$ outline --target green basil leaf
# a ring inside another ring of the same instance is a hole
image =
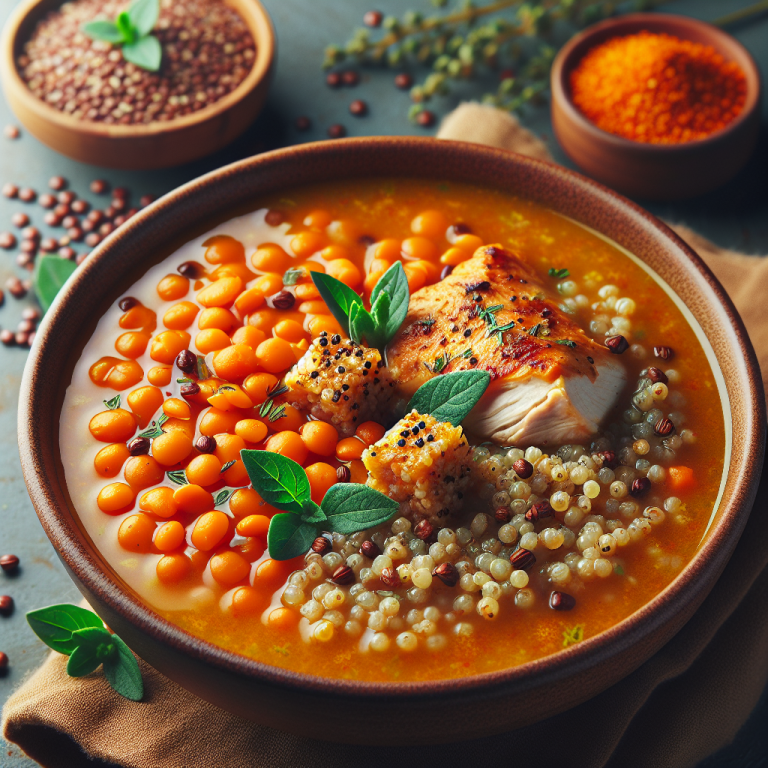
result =
[[[116,635],[110,635],[117,652],[103,661],[105,677],[116,692],[132,701],[140,701],[143,696],[143,683],[140,669],[135,657],[124,641]]]
[[[377,337],[376,328],[373,318],[363,306],[355,304],[350,308],[349,323],[349,332],[352,339],[359,344],[363,343],[363,339],[371,347],[376,346]]]
[[[162,57],[162,48],[158,39],[152,35],[148,35],[139,39],[134,42],[123,45],[122,49],[123,57],[128,61],[145,70],[154,72],[159,71]]]
[[[124,44],[132,44],[136,39],[136,32],[131,23],[130,17],[126,11],[119,13],[116,19],[116,26],[122,36]]]
[[[44,643],[57,652],[68,655],[79,645],[79,640],[73,637],[74,632],[88,627],[103,629],[103,623],[99,617],[91,611],[69,604],[59,604],[29,612],[25,615],[28,622],[34,632]]]
[[[136,31],[139,37],[143,37],[149,34],[152,30],[157,22],[160,9],[160,5],[159,0],[134,0],[129,7],[127,12],[132,26]]]
[[[332,485],[323,499],[322,507],[327,517],[327,524],[332,532],[348,534],[363,530],[380,524],[391,518],[399,509],[399,503],[380,492],[361,484],[350,483]]]
[[[311,277],[321,296],[332,314],[339,323],[346,334],[350,334],[349,316],[352,306],[356,304],[363,307],[363,300],[357,293],[340,281],[326,274],[313,271]]]
[[[261,495],[264,501],[281,510],[298,514],[302,514],[304,501],[310,500],[310,485],[305,471],[299,464],[288,458],[276,453],[265,451],[243,449],[240,454],[254,489]]]
[[[490,382],[490,373],[476,370],[447,373],[430,379],[417,390],[407,407],[408,412],[415,410],[421,414],[430,414],[439,421],[449,422],[455,426],[459,425],[485,392]]]
[[[302,521],[310,524],[317,525],[327,520],[326,515],[318,504],[311,500],[304,502],[301,517]]]
[[[124,36],[118,27],[114,22],[106,20],[97,20],[83,24],[81,28],[84,33],[93,39],[115,44],[119,44],[124,42]]]
[[[103,402],[107,408],[107,409],[112,410],[120,408],[121,402],[121,397],[119,394],[114,397],[108,400],[104,400]]]
[[[267,538],[269,554],[272,559],[279,560],[288,560],[303,554],[307,552],[317,535],[317,529],[315,525],[303,521],[298,515],[282,513],[273,516],[270,521]]]
[[[386,340],[384,344],[388,343],[395,335],[404,321],[407,315],[410,297],[407,278],[401,262],[397,261],[384,273],[373,289],[371,296],[371,302],[373,306],[382,293],[388,294],[390,302],[388,317],[383,327]]]
[[[381,292],[371,306],[371,315],[377,327],[381,329],[385,329],[389,320],[391,303],[390,295],[385,292]]]
[[[45,256],[37,257],[33,280],[35,292],[44,312],[50,308],[58,292],[78,267],[74,262],[57,256]]]
[[[79,645],[70,655],[67,665],[67,675],[74,677],[80,677],[88,674],[92,672],[102,664],[102,659],[98,658],[95,651],[92,647],[85,645]]]

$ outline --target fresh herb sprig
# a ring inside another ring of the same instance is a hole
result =
[[[439,421],[448,422],[457,427],[484,394],[490,382],[490,374],[486,371],[473,370],[475,371],[457,371],[432,378],[420,387],[413,396],[408,405],[408,411],[415,410],[421,414],[429,414]]]
[[[116,692],[134,702],[143,698],[143,681],[137,661],[128,647],[121,638],[109,632],[99,617],[93,612],[71,604],[60,604],[28,612],[26,618],[33,631],[42,641],[56,652],[69,656],[67,670],[68,676],[79,677],[89,674],[102,665],[106,679]]]
[[[326,47],[323,67],[329,68],[350,60],[401,70],[408,65],[427,65],[431,70],[424,80],[411,88],[410,97],[413,103],[407,115],[415,123],[427,102],[435,97],[448,94],[455,83],[472,79],[491,70],[506,72],[497,89],[482,95],[481,101],[520,114],[528,105],[541,103],[548,88],[549,73],[561,35],[558,31],[564,23],[578,29],[612,16],[627,7],[646,10],[661,4],[667,0],[634,0],[623,3],[615,0],[538,0],[534,3],[523,0],[486,0],[486,2],[463,2],[460,7],[426,14],[415,10],[406,11],[402,17],[389,16],[384,18],[380,35],[370,29],[360,28],[345,43]],[[432,5],[440,9],[448,4],[447,0],[432,0]]]
[[[267,539],[270,557],[277,560],[287,560],[305,553],[322,530],[347,534],[379,525],[393,516],[398,510],[398,503],[381,493],[364,485],[352,483],[332,485],[319,505],[312,500],[308,476],[300,465],[287,457],[271,452],[245,449],[241,451],[241,457],[253,486],[265,501],[282,512],[271,518]]]
[[[398,261],[385,272],[375,286],[371,294],[371,312],[365,309],[362,297],[342,282],[328,275],[318,272],[311,272],[312,279],[320,294],[335,318],[349,337],[357,343],[365,342],[368,346],[377,348],[384,354],[386,346],[398,331],[406,317],[410,298],[407,279],[402,264]]]
[[[150,34],[157,23],[160,10],[159,0],[134,0],[126,11],[121,12],[114,21],[104,20],[97,20],[86,23],[82,28],[83,32],[93,39],[121,46],[124,59],[143,69],[154,72],[159,70],[162,58],[162,48],[158,38]]]

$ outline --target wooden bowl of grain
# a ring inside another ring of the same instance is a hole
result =
[[[760,76],[754,61],[747,51],[736,39],[714,26],[688,17],[657,13],[641,13],[622,16],[596,24],[570,40],[557,55],[551,73],[551,114],[554,132],[564,151],[589,176],[627,195],[652,200],[678,200],[701,195],[726,183],[747,163],[757,143],[760,121]],[[573,73],[588,53],[607,41],[638,34],[642,32],[671,35],[684,41],[710,46],[728,62],[735,62],[743,73],[746,83],[746,97],[741,112],[724,127],[702,138],[681,143],[649,143],[629,139],[602,129],[589,119],[574,103],[571,79]]]
[[[18,61],[37,26],[47,15],[61,6],[61,0],[25,0],[14,11],[5,26],[0,43],[0,79],[9,104],[21,123],[39,140],[61,153],[80,161],[100,166],[123,169],[142,170],[175,166],[210,154],[224,147],[245,131],[261,110],[269,88],[275,55],[275,37],[270,18],[258,0],[228,0],[227,5],[241,17],[253,39],[255,51],[250,70],[236,88],[198,110],[166,121],[154,121],[142,124],[112,124],[75,117],[47,103],[32,92],[19,71]]]

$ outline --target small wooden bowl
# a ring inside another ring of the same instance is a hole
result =
[[[190,182],[139,212],[96,248],[63,289],[44,318],[29,357],[20,390],[18,433],[22,469],[33,505],[50,540],[81,592],[105,622],[154,668],[198,696],[245,718],[306,737],[373,745],[395,738],[402,745],[476,739],[520,727],[578,705],[625,677],[662,647],[687,621],[709,593],[731,555],[752,508],[762,466],[766,422],[764,396],[757,361],[743,325],[730,299],[701,260],[664,224],[624,198],[567,169],[502,150],[472,144],[422,138],[378,137],[306,144],[250,157]],[[117,577],[79,524],[67,490],[60,458],[59,425],[63,399],[75,363],[102,313],[148,268],[183,243],[266,196],[280,196],[293,187],[344,179],[390,178],[394,176],[461,182],[507,191],[540,204],[597,231],[633,253],[673,289],[709,340],[725,386],[724,412],[732,443],[722,497],[709,529],[695,555],[672,583],[627,619],[556,654],[498,672],[432,681],[387,683],[325,678],[291,671],[231,652],[190,634],[157,614]]]
[[[551,113],[554,132],[563,149],[576,164],[590,176],[625,194],[651,200],[680,200],[705,193],[727,182],[746,164],[758,141],[760,117],[760,76],[754,61],[746,49],[730,35],[711,25],[688,17],[664,14],[642,13],[617,17],[595,25],[570,40],[557,55],[551,71]],[[572,102],[570,82],[571,73],[589,50],[612,38],[634,34],[644,30],[654,33],[665,33],[713,47],[728,60],[735,61],[741,68],[747,80],[747,96],[743,111],[731,124],[707,138],[682,144],[662,145],[637,142],[604,131],[591,122]]]
[[[217,151],[235,139],[253,122],[263,106],[269,88],[275,55],[275,36],[269,15],[258,0],[227,0],[227,4],[237,11],[246,23],[255,42],[256,54],[251,72],[235,90],[202,110],[170,121],[133,126],[116,126],[78,119],[50,106],[32,93],[17,71],[16,60],[37,24],[46,14],[60,6],[63,0],[25,0],[14,11],[5,26],[0,43],[0,77],[8,103],[23,125],[38,139],[56,151],[80,161],[106,167],[135,170],[157,169],[186,163]]]

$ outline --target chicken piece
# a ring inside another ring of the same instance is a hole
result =
[[[369,474],[367,484],[402,504],[407,502],[411,515],[427,517],[432,523],[436,523],[459,508],[469,480],[472,450],[461,428],[445,422],[438,422],[433,416],[420,414],[413,410],[402,419],[378,441],[363,452],[362,459]]]
[[[440,282],[417,291],[410,299],[409,311],[402,328],[386,351],[390,372],[404,396],[409,396],[430,377],[451,371],[473,369],[487,370],[491,375],[490,387],[462,424],[476,437],[505,445],[552,445],[583,441],[598,430],[601,420],[612,406],[625,383],[626,370],[607,348],[590,339],[579,325],[546,296],[548,285],[517,255],[497,245],[484,246]]]
[[[285,395],[286,400],[298,408],[307,410],[316,418],[333,424],[343,436],[353,435],[357,425],[372,419],[384,424],[391,423],[392,398],[395,394],[394,385],[378,350],[364,347],[338,335],[331,336],[323,332],[286,376],[285,383],[289,390]]]

